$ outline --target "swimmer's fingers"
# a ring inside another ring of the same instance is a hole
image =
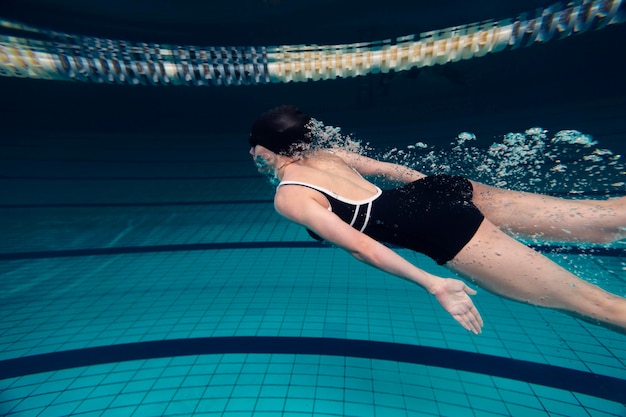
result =
[[[444,279],[442,282],[443,284],[434,294],[439,302],[445,310],[467,330],[471,331],[475,334],[480,334],[483,323],[482,318],[469,297],[477,292],[470,288],[463,281],[452,279]]]
[[[467,329],[471,331],[475,334],[480,334],[484,323],[482,317],[477,309],[472,302],[471,307],[467,313],[467,318],[466,320],[467,326],[464,325]],[[476,295],[477,291],[465,285],[464,290],[467,294],[472,295]]]
[[[483,320],[481,316],[476,307],[472,305],[466,313],[461,315],[455,315],[454,317],[466,330],[470,331],[475,334],[479,334],[482,332]]]
[[[470,295],[476,295],[477,293],[477,291],[467,286],[465,286],[464,289],[465,292]]]

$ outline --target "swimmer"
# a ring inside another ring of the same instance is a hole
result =
[[[441,175],[428,176],[407,167],[377,160],[340,149],[313,149],[308,124],[312,119],[293,106],[282,106],[265,113],[254,123],[249,138],[250,152],[260,172],[278,181],[274,202],[275,209],[284,217],[307,228],[311,235],[344,249],[360,261],[421,286],[436,298],[443,308],[466,329],[476,334],[481,332],[483,320],[469,296],[477,293],[460,280],[436,276],[418,268],[384,244],[396,245],[422,253],[488,291],[522,302],[563,311],[626,334],[626,299],[610,293],[574,275],[537,252],[514,239],[510,234],[540,237],[544,239],[608,243],[623,238],[626,221],[626,198],[606,200],[567,200],[535,194],[494,188],[459,176]],[[379,176],[405,185],[384,191],[367,180],[367,176]]]

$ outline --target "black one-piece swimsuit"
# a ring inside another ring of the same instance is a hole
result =
[[[329,190],[306,183],[293,181],[282,181],[279,186],[290,185],[298,185],[307,187],[322,193],[329,201],[331,211],[353,227],[378,241],[407,248],[427,255],[441,265],[451,260],[473,237],[485,217],[472,202],[473,188],[470,181],[460,176],[436,175],[423,178],[395,189],[380,191],[369,199],[357,201],[341,197]],[[313,231],[308,231],[314,238],[321,240]]]

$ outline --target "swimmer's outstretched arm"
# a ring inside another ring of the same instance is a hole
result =
[[[476,334],[480,333],[483,323],[482,318],[470,299],[469,295],[477,293],[468,287],[463,281],[438,277],[421,270],[390,249],[364,234],[354,229],[313,199],[308,197],[299,190],[288,187],[282,187],[276,192],[275,203],[275,208],[283,216],[312,230],[327,241],[339,246],[361,261],[391,274],[410,281],[423,287],[430,293],[435,296],[445,310],[466,329]]]
[[[339,157],[350,166],[364,176],[376,176],[383,177],[388,180],[403,183],[409,183],[425,177],[426,175],[418,171],[402,165],[381,161],[355,153],[339,149],[332,149],[330,152]]]

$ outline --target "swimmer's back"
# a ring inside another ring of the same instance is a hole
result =
[[[347,164],[343,159],[327,151],[321,150],[308,152],[304,158],[293,164],[293,168],[286,173],[282,181],[294,181],[303,182],[330,190],[338,195],[348,199],[357,200],[367,199],[377,194],[378,189]]]

